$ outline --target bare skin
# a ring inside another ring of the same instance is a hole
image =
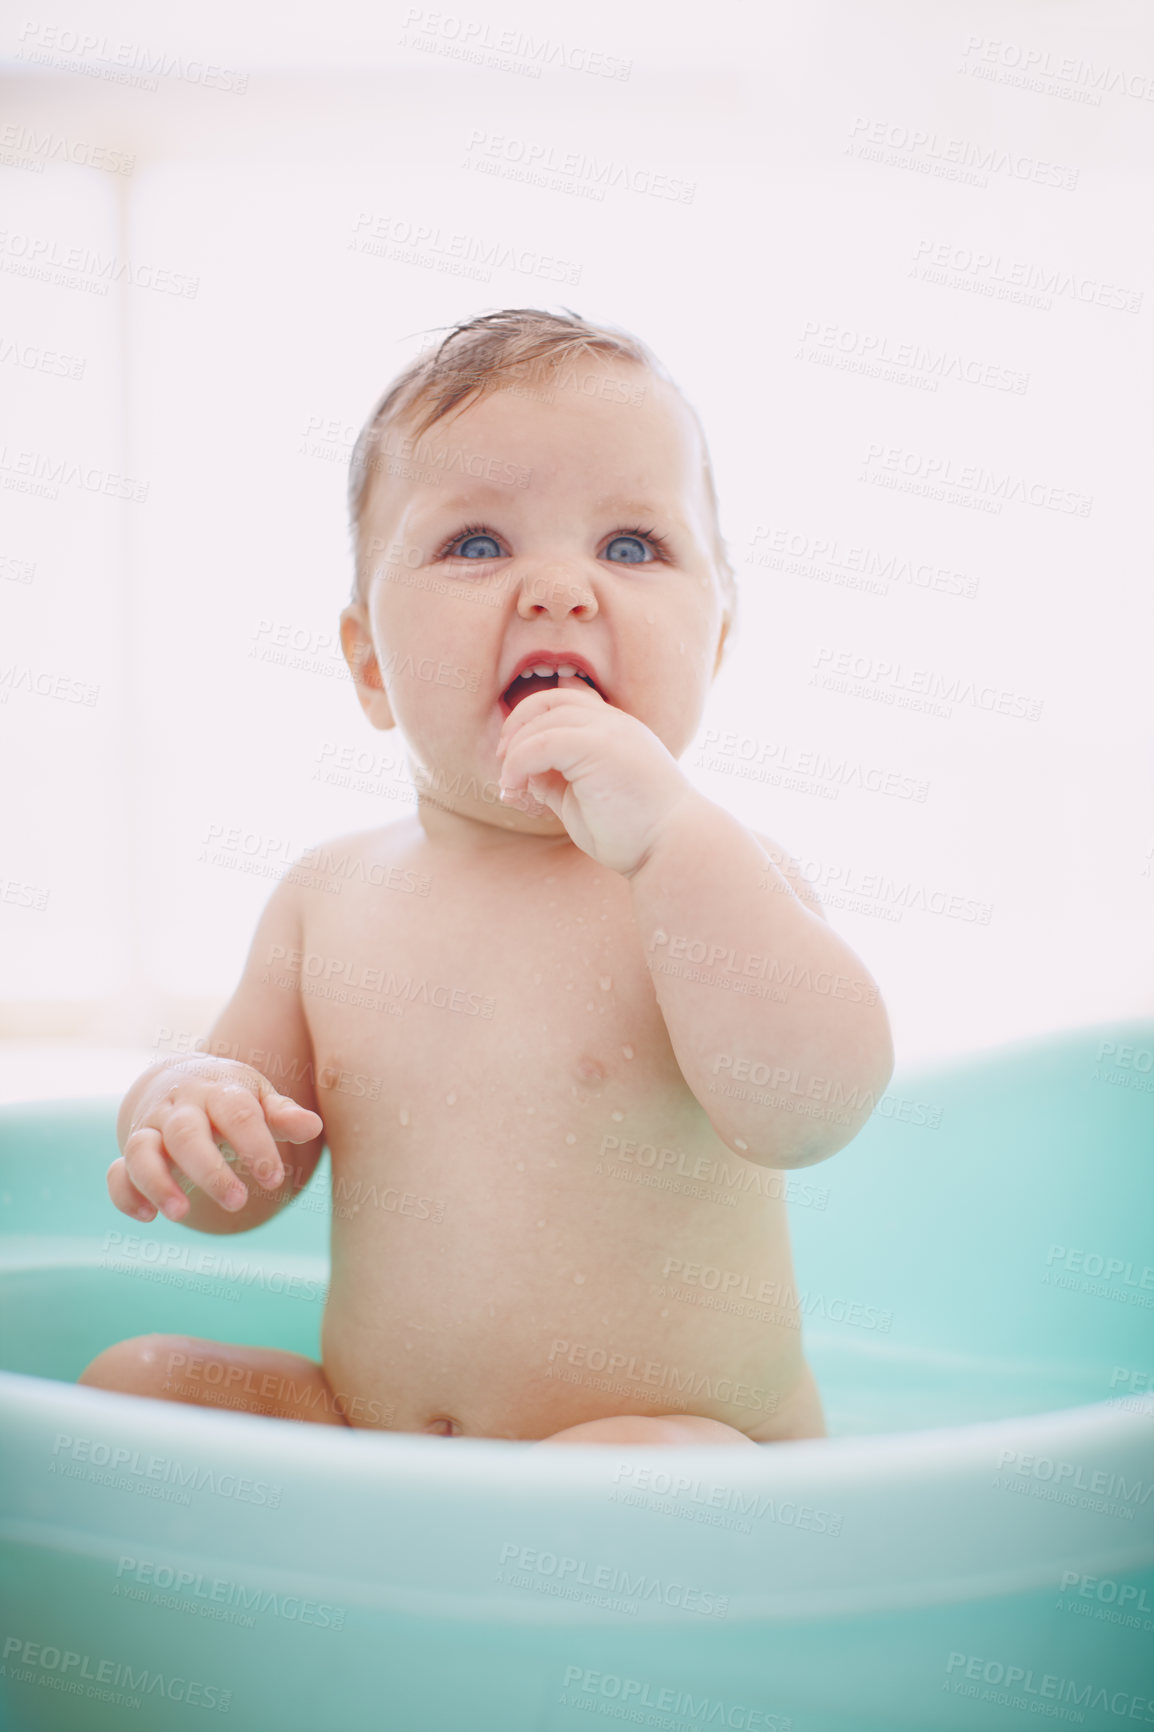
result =
[[[164,1210],[198,1231],[234,1233],[263,1222],[307,1181],[325,1144],[333,1164],[332,1274],[319,1367],[290,1354],[175,1337],[143,1335],[102,1352],[80,1378],[87,1385],[309,1422],[570,1444],[749,1444],[823,1435],[821,1402],[804,1358],[784,1199],[784,1169],[823,1159],[857,1134],[893,1065],[886,1018],[864,965],[831,929],[785,853],[694,791],[675,762],[693,737],[720,651],[722,613],[692,423],[669,388],[652,381],[644,405],[627,409],[575,391],[551,407],[499,392],[461,412],[441,437],[532,472],[528,489],[378,484],[365,519],[380,543],[418,547],[434,583],[399,585],[380,573],[342,621],[345,646],[366,714],[379,729],[403,724],[421,797],[417,817],[337,840],[269,899],[239,988],[195,1058],[160,1061],[125,1097],[109,1188],[117,1207],[141,1220]],[[775,959],[776,995],[728,989],[667,958],[703,940],[745,981],[751,955]],[[502,695],[524,655],[549,649],[581,656],[597,674],[596,689],[569,674],[509,706]],[[673,550],[659,573],[629,549],[640,516],[612,503],[625,488]],[[483,520],[482,561],[498,605],[479,605],[469,551],[442,556],[444,539]],[[715,1086],[753,1059],[795,1080],[778,1094]],[[463,685],[420,670],[427,665],[471,670]],[[848,1111],[796,1104],[827,1099],[832,1078]],[[636,378],[638,369],[605,364],[605,378]]]

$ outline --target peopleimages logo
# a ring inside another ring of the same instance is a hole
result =
[[[541,1551],[508,1541],[501,1548],[497,1577],[500,1582],[512,1586],[536,1586],[543,1581],[552,1584],[546,1591],[577,1586],[617,1595],[630,1606],[656,1603],[702,1616],[725,1617],[728,1609],[728,1597],[697,1586],[678,1581],[665,1581],[615,1565],[594,1563],[587,1559]]]
[[[184,1494],[180,1501],[187,1501],[188,1490],[205,1491],[274,1510],[280,1506],[283,1486],[197,1465],[185,1465],[175,1459],[93,1439],[56,1434],[48,1470],[70,1477],[85,1477],[77,1470],[82,1463],[89,1468],[88,1477],[121,1489],[161,1495],[171,1487]],[[106,1468],[109,1472],[98,1477],[91,1468]]]
[[[894,166],[905,167],[955,180],[968,180],[979,187],[988,185],[987,175],[1001,173],[1019,181],[1066,190],[1077,190],[1080,169],[1015,153],[1009,149],[955,137],[941,137],[932,130],[858,116],[852,127],[845,154]]]
[[[1100,1278],[1106,1282],[1117,1280],[1129,1288],[1144,1292],[1154,1291],[1154,1264],[1140,1265],[1133,1261],[1095,1251],[1051,1243],[1047,1252],[1046,1265],[1049,1272],[1056,1265],[1064,1272]]]
[[[1059,1718],[1076,1718],[1062,1714],[1060,1708],[1045,1708],[1044,1702],[1071,1704],[1080,1709],[1099,1709],[1128,1719],[1154,1725],[1154,1703],[1149,1698],[1053,1674],[1038,1674],[1031,1668],[954,1651],[947,1658],[943,1689],[953,1693],[1021,1708]]]
[[[132,175],[136,161],[136,155],[49,131],[37,132],[33,126],[11,122],[0,127],[0,161],[7,165],[29,168],[34,172],[42,172],[47,161],[64,161],[74,165],[88,167],[105,172]],[[25,161],[16,160],[23,155]]]
[[[471,132],[464,161],[465,168],[548,185],[601,201],[607,188],[620,189],[661,199],[692,203],[697,184],[644,166],[590,156],[579,150],[563,150],[556,145],[476,128]]]
[[[843,1516],[840,1512],[761,1495],[755,1491],[708,1482],[688,1474],[620,1464],[615,1472],[615,1486],[609,1501],[637,1504],[665,1513],[685,1514],[689,1519],[712,1521],[716,1525],[735,1525],[718,1521],[716,1513],[743,1518],[739,1531],[752,1532],[752,1521],[765,1519],[773,1523],[834,1537],[841,1534]]]
[[[233,69],[183,57],[175,52],[137,43],[116,40],[44,22],[26,21],[20,37],[19,57],[33,62],[107,78],[116,83],[134,83],[147,90],[156,91],[158,77],[169,78],[223,92],[242,95],[247,91],[248,74]]]
[[[1034,477],[986,468],[982,464],[960,463],[951,456],[919,452],[874,441],[870,443],[863,459],[867,473],[862,477],[876,484],[895,483],[903,479],[941,491],[950,487],[998,515],[1004,502],[1012,502],[1087,518],[1092,513],[1093,497]]]
[[[1143,1508],[1154,1492],[1154,1482],[1144,1484],[1141,1479],[1127,1480],[1122,1474],[1101,1470],[1087,1470],[1083,1465],[1060,1461],[1012,1449],[1003,1449],[998,1456],[998,1470],[1011,1468],[1014,1473],[1057,1485],[1067,1484],[1074,1489],[1091,1492],[1097,1495],[1116,1497]]]
[[[15,1682],[50,1686],[64,1693],[106,1700],[113,1704],[140,1708],[143,1696],[160,1697],[189,1706],[225,1712],[231,1707],[232,1691],[210,1683],[151,1671],[147,1666],[93,1656],[34,1641],[19,1635],[7,1636],[0,1657],[0,1672]],[[131,1697],[119,1694],[120,1690],[132,1692]]]
[[[1090,1510],[1098,1514],[1125,1521],[1134,1521],[1136,1512],[1143,1510],[1154,1491],[1154,1483],[1145,1483],[1140,1479],[1127,1480],[1123,1474],[1101,1469],[1087,1469],[1084,1465],[1007,1449],[999,1453],[998,1471],[992,1482],[993,1489],[1060,1504],[1068,1508]]]
[[[248,1627],[254,1622],[249,1613],[267,1614],[322,1628],[343,1629],[346,1613],[344,1607],[264,1588],[250,1588],[228,1577],[204,1576],[203,1572],[122,1554],[116,1567],[116,1584],[125,1592],[129,1583],[152,1594],[155,1603],[164,1603],[162,1596],[184,1609],[183,1601],[199,1615],[223,1617],[225,1612],[241,1612]]]
[[[581,281],[582,265],[486,235],[443,231],[439,226],[414,222],[383,213],[361,211],[356,215],[348,248],[362,254],[381,257],[395,262],[416,264],[489,283],[494,268],[555,282],[576,285]]]
[[[1146,1588],[1120,1582],[1113,1578],[1100,1578],[1068,1570],[1061,1573],[1060,1590],[1064,1595],[1074,1588],[1080,1598],[1091,1599],[1105,1606],[1116,1606],[1123,1609],[1130,1605],[1138,1612],[1154,1613],[1154,1607],[1148,1597]]]
[[[647,1680],[593,1670],[570,1664],[564,1672],[562,1702],[580,1709],[646,1725],[672,1727],[674,1721],[654,1718],[654,1714],[677,1715],[680,1725],[732,1728],[734,1732],[791,1732],[792,1718],[672,1687],[655,1684]],[[622,1703],[621,1709],[603,1706],[597,1701]],[[635,1711],[642,1708],[650,1711],[643,1717]]]
[[[1050,48],[1039,48],[997,38],[971,34],[968,38],[959,71],[1036,90],[1045,90],[1045,81],[1051,81],[1054,87],[1051,93],[1100,105],[1102,94],[1116,94],[1144,101],[1154,101],[1154,75],[1110,64],[1101,64],[1062,54]]]
[[[809,683],[823,689],[920,710],[930,709],[947,720],[952,716],[954,704],[967,704],[973,709],[1014,719],[1039,720],[1044,700],[964,676],[903,663],[869,653],[829,646],[818,646]]]
[[[928,238],[918,241],[908,275],[923,282],[959,288],[1048,311],[1052,305],[1052,297],[1066,296],[1075,302],[1136,314],[1142,309],[1143,291],[1075,273],[1064,265],[1049,265],[1009,258],[946,241]]]
[[[573,43],[557,42],[545,36],[539,40],[514,27],[501,29],[493,23],[467,19],[451,12],[410,5],[403,20],[402,45],[455,51],[452,56],[540,78],[543,67],[549,66],[627,82],[633,62]]]

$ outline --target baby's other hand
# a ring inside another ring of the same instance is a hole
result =
[[[180,1220],[191,1208],[187,1193],[178,1181],[179,1174],[229,1213],[242,1209],[250,1196],[237,1168],[271,1192],[283,1184],[285,1173],[277,1142],[308,1143],[323,1133],[321,1117],[278,1091],[258,1070],[239,1062],[203,1054],[192,1066],[174,1064],[157,1073],[137,1108],[120,1157],[111,1164],[106,1180],[114,1206],[137,1220],[152,1221],[160,1209],[170,1221]],[[235,1156],[235,1168],[223,1157],[222,1146]]]

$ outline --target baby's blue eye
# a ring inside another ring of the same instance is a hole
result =
[[[501,556],[501,550],[495,538],[486,534],[473,534],[463,538],[455,550],[457,556],[476,560],[497,558]]]
[[[620,563],[636,563],[647,562],[652,556],[651,550],[644,541],[638,537],[630,535],[620,535],[613,538],[605,549],[605,557]]]

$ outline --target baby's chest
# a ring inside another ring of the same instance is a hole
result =
[[[549,893],[547,888],[496,907],[463,900],[457,913],[447,900],[406,908],[403,918],[344,920],[332,914],[308,937],[300,990],[312,1040],[319,1095],[330,1135],[342,1125],[395,1124],[400,1132],[421,1122],[435,1136],[452,1120],[500,1135],[514,1127],[591,1109],[611,1128],[646,1102],[686,1090],[667,1036],[627,894],[589,897]]]

